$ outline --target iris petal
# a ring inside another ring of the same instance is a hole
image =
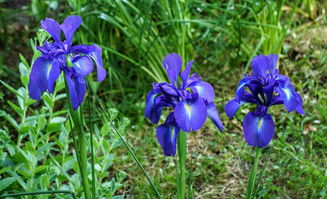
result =
[[[209,118],[210,118],[220,131],[221,133],[224,127],[221,121],[217,110],[216,111],[216,107],[214,103],[212,102],[207,105],[207,113]]]
[[[77,73],[78,73],[84,77],[91,73],[93,70],[94,66],[93,62],[89,57],[85,56],[78,56],[74,58],[72,62]]]
[[[76,53],[81,53],[87,55],[88,55],[95,61],[97,69],[97,80],[100,82],[104,80],[106,76],[106,72],[104,68],[103,69],[103,64],[101,56],[102,56],[102,50],[99,46],[95,45],[90,46],[88,45],[76,45],[71,48],[71,52]]]
[[[298,103],[297,107],[295,109],[296,112],[303,115],[305,114],[305,112],[303,108],[303,104],[302,97],[299,95],[301,94],[295,93]]]
[[[148,92],[146,99],[146,107],[144,111],[144,113],[146,117],[146,118],[150,119],[151,117],[151,112],[153,108],[156,96],[161,93],[161,90],[157,88],[158,89],[153,89]]]
[[[72,16],[67,17],[64,21],[60,26],[65,35],[67,44],[70,45],[72,44],[72,39],[74,35],[75,32],[81,24],[82,23],[82,19],[78,16],[74,15],[70,15]]]
[[[61,70],[60,69],[61,63],[56,61],[52,64],[52,66],[48,74],[48,90],[51,94],[54,90],[54,86],[55,82],[58,78],[60,75]]]
[[[56,42],[58,42],[60,41],[61,29],[59,24],[54,20],[50,18],[46,18],[45,20],[41,20],[41,28],[47,31]]]
[[[198,93],[200,95],[198,96],[205,99],[209,102],[213,102],[215,97],[215,95],[213,87],[208,83],[204,81],[197,81],[188,86],[191,88],[194,93]]]
[[[187,132],[199,130],[205,122],[207,115],[206,105],[205,105],[204,101],[200,98],[197,99],[193,101],[188,101],[188,102],[183,100],[177,103],[177,104],[174,111],[174,115],[177,123],[179,127],[183,130]]]
[[[168,98],[172,97],[177,98],[180,96],[180,95],[177,90],[176,88],[171,85],[167,83],[159,83],[160,88],[163,94]]]
[[[274,123],[270,114],[267,114],[262,117],[260,117],[254,114],[254,112],[249,112],[245,117],[243,121],[243,126],[244,136],[247,143],[252,146],[262,148],[268,145],[273,137],[274,135]]]
[[[104,68],[103,69],[103,64],[101,56],[102,54],[102,50],[99,46],[95,45],[93,45],[92,48],[92,52],[89,54],[91,58],[95,61],[97,69],[97,78],[98,82],[100,82],[104,80],[106,76],[106,72]]]
[[[240,102],[235,99],[234,99],[230,101],[225,105],[225,107],[224,108],[227,116],[231,119],[235,115],[239,108],[244,102]]]
[[[181,72],[181,77],[183,84],[184,88],[185,87],[189,76],[190,72],[193,62],[193,60],[192,60],[188,62],[184,71]]]
[[[292,84],[288,83],[279,86],[279,91],[284,103],[284,105],[288,112],[295,110],[299,103],[297,98],[296,93]]]
[[[179,55],[175,53],[171,53],[171,54],[166,55],[164,59],[163,60],[162,64],[163,66],[166,70],[168,74],[168,78],[169,78],[171,83],[174,85],[176,84],[174,83],[178,81],[178,75],[182,67],[182,59]]]
[[[86,83],[83,77],[81,76],[75,76],[71,77],[67,74],[65,75],[69,91],[69,94],[72,106],[74,110],[78,110],[77,109],[82,103],[83,102],[86,91]]]
[[[176,152],[176,142],[177,136],[180,131],[180,128],[173,126],[175,125],[168,124],[164,124],[157,127],[156,132],[157,138],[164,152],[164,155],[167,156],[175,156]]]
[[[252,61],[252,64],[253,74],[260,76],[265,78],[267,74],[267,70],[270,74],[274,75],[276,66],[278,59],[278,55],[276,54],[272,54],[267,56],[263,55],[255,56]]]
[[[30,81],[28,86],[30,95],[31,97],[32,98],[36,100],[40,100],[41,96],[41,92],[46,91],[47,89],[51,92],[53,91],[53,87],[55,80],[59,77],[60,71],[60,65],[58,65],[58,63],[54,64],[52,64],[56,62],[51,58],[49,57],[45,57],[41,56],[35,60],[32,66],[32,68],[30,76]]]

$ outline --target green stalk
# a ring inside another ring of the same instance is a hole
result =
[[[67,98],[69,106],[69,111],[74,123],[74,127],[76,128],[78,135],[78,142],[75,146],[79,144],[79,156],[81,156],[77,159],[80,161],[79,163],[82,181],[84,191],[85,199],[92,199],[89,185],[87,175],[87,157],[86,140],[85,133],[83,129],[83,124],[81,119],[82,113],[82,111],[80,116],[79,113],[81,110],[81,108],[75,111],[73,109],[69,100],[70,98],[67,82],[68,81],[65,81],[66,87]]]
[[[96,199],[96,195],[95,180],[95,169],[94,152],[93,141],[92,126],[92,122],[91,115],[92,111],[90,110],[93,110],[91,106],[91,93],[90,91],[89,93],[88,99],[89,107],[89,128],[90,138],[91,156],[91,162],[92,180],[92,193],[93,199]],[[90,90],[89,84],[88,87],[89,92]]]
[[[255,183],[256,176],[258,164],[262,149],[257,147],[256,150],[256,155],[254,164],[250,175],[248,184],[247,193],[247,197],[245,198],[250,199],[254,198],[252,196],[252,195]]]
[[[9,194],[1,196],[0,197],[1,198],[15,197],[19,196],[36,195],[52,194],[56,194],[60,193],[65,194],[71,194],[73,199],[77,199],[77,198],[74,192],[70,191],[60,190],[56,190],[52,191],[43,191],[29,192],[21,193]]]
[[[186,136],[186,132],[182,131],[178,134],[178,148],[179,166],[180,169],[179,174],[179,178],[178,191],[179,189],[178,198],[181,199],[185,199],[186,180],[186,155],[187,149]]]

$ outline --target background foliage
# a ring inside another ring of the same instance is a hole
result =
[[[163,81],[167,78],[161,65],[162,58],[169,52],[179,52],[186,60],[195,59],[194,70],[215,87],[217,105],[226,129],[221,135],[210,122],[203,129],[188,136],[188,169],[192,170],[191,182],[193,187],[192,196],[196,198],[237,198],[244,197],[247,179],[255,151],[244,142],[241,125],[245,110],[237,114],[233,120],[229,120],[223,112],[223,106],[232,96],[238,82],[244,73],[249,72],[250,61],[256,54],[280,53],[279,66],[282,74],[288,75],[303,98],[306,115],[288,114],[283,107],[273,107],[276,130],[276,135],[270,146],[264,149],[259,168],[265,167],[260,188],[256,194],[258,198],[327,198],[327,142],[326,138],[327,126],[327,67],[327,34],[326,1],[321,0],[289,1],[249,1],[153,0],[80,0],[56,1],[46,0],[18,1],[0,0],[0,89],[0,130],[0,194],[24,191],[66,189],[80,193],[77,164],[72,147],[71,133],[63,91],[64,82],[57,83],[54,95],[44,94],[41,103],[30,99],[26,89],[31,63],[38,55],[35,46],[43,42],[47,35],[39,29],[39,21],[49,16],[59,21],[72,14],[80,15],[84,22],[76,34],[75,43],[99,44],[103,49],[103,56],[108,78],[100,85],[94,81],[91,86],[105,104],[122,133],[133,148],[165,198],[173,198],[175,194],[175,159],[164,157],[155,137],[155,127],[145,120],[143,115],[145,95],[153,82]],[[98,190],[102,197],[151,198],[153,194],[145,179],[114,133],[99,108],[95,107],[91,114],[95,127],[96,168]],[[63,195],[56,195],[57,198],[70,198]],[[86,100],[84,106],[89,107]]]

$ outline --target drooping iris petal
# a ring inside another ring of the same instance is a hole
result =
[[[151,117],[151,112],[153,108],[156,96],[161,93],[161,91],[158,87],[157,89],[153,89],[149,91],[146,97],[146,107],[144,111],[144,113],[146,117],[146,118],[150,119]]]
[[[224,108],[227,116],[231,119],[235,115],[239,108],[244,102],[240,102],[235,99],[234,99],[230,101],[225,105],[225,107]]]
[[[275,73],[275,69],[278,59],[278,55],[276,54],[266,55],[268,56],[263,55],[255,56],[252,61],[252,66],[253,74],[257,75],[261,77],[266,77],[267,73],[267,70],[270,74],[274,74]]]
[[[54,89],[54,85],[56,80],[57,80],[60,75],[61,70],[60,69],[61,63],[56,61],[52,64],[52,66],[48,74],[48,91],[51,93],[53,93]]]
[[[189,86],[192,90],[194,93],[198,93],[200,95],[198,96],[205,99],[209,102],[213,102],[215,97],[215,95],[213,87],[208,83],[204,81],[197,81],[189,85]]]
[[[92,46],[92,52],[88,55],[95,61],[97,69],[97,78],[98,82],[100,82],[104,80],[106,76],[106,72],[104,68],[103,69],[103,64],[101,56],[102,54],[102,50],[99,46],[95,45]]]
[[[80,25],[81,25],[82,21],[81,17],[75,15],[71,15],[64,20],[63,24],[60,25],[61,28],[64,33],[66,40],[67,44],[70,45],[72,44],[72,39],[76,30],[77,30]]]
[[[86,55],[88,55],[95,61],[97,69],[97,79],[100,83],[106,76],[106,72],[104,68],[103,69],[103,64],[101,56],[102,54],[102,50],[99,46],[95,45],[90,46],[88,45],[76,45],[71,48],[71,52],[76,53],[82,53]]]
[[[177,103],[174,112],[175,119],[179,127],[183,130],[187,132],[199,130],[205,122],[207,115],[207,111],[206,106],[203,100],[204,99],[199,98],[193,101],[187,101],[183,100]]]
[[[189,76],[190,72],[193,62],[193,60],[192,60],[188,62],[184,71],[181,72],[181,77],[183,85],[183,87],[185,87]]]
[[[36,100],[40,100],[41,96],[41,92],[45,91],[50,88],[51,92],[53,87],[53,82],[58,78],[60,71],[58,73],[58,65],[54,65],[53,70],[52,67],[54,60],[49,57],[45,57],[41,56],[35,60],[32,66],[32,68],[30,76],[30,81],[28,86],[30,95],[31,97],[32,98]],[[52,71],[53,73],[50,72]]]
[[[220,131],[221,133],[224,127],[221,121],[217,110],[216,111],[216,107],[214,103],[212,102],[210,103],[208,103],[207,108],[207,114],[209,118],[210,118]]]
[[[93,71],[94,65],[92,59],[87,56],[76,56],[72,61],[72,62],[74,66],[75,71],[84,77],[91,73]]]
[[[176,84],[174,83],[178,81],[178,75],[182,67],[182,59],[178,54],[172,53],[167,55],[166,55],[164,59],[163,60],[162,64],[164,68],[165,68],[168,74],[168,78],[169,78],[171,83],[174,85]]]
[[[297,107],[295,109],[296,112],[303,115],[305,114],[305,112],[303,108],[303,103],[301,95],[297,93],[295,93],[298,103]]]
[[[155,98],[152,106],[149,111],[149,115],[148,119],[150,119],[152,123],[157,124],[159,122],[163,106],[164,107],[170,107],[172,106],[170,100],[165,97],[164,95],[161,95]]]
[[[267,114],[262,117],[260,117],[254,114],[254,112],[249,112],[245,117],[243,121],[243,126],[244,136],[247,143],[252,146],[262,148],[268,145],[274,135],[274,123],[270,114]]]
[[[83,102],[86,91],[86,83],[83,77],[81,76],[72,76],[72,77],[68,74],[65,75],[69,91],[69,94],[72,106],[74,110],[78,110],[77,109],[82,103]]]
[[[169,156],[175,156],[176,152],[176,142],[177,136],[180,131],[180,128],[175,126],[173,123],[167,122],[168,121],[170,116],[169,115],[165,123],[166,124],[161,125],[157,127],[156,132],[157,138],[164,152],[164,155]]]
[[[61,29],[59,24],[54,20],[50,18],[46,18],[45,20],[41,20],[41,28],[47,31],[56,42],[58,42],[60,41]]]
[[[294,110],[295,110],[299,103],[297,98],[295,90],[292,84],[291,83],[287,83],[283,85],[280,85],[279,87],[279,91],[284,103],[284,105],[287,111],[290,112]]]

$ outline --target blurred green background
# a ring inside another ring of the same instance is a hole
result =
[[[69,153],[68,162],[73,160],[73,151],[59,143],[56,137],[60,135],[68,146],[72,144],[68,137],[64,97],[62,88],[57,84],[57,94],[44,96],[45,102],[32,103],[26,93],[26,83],[30,66],[36,55],[35,45],[39,45],[43,32],[39,30],[40,20],[49,17],[61,22],[66,17],[73,14],[83,17],[83,24],[75,33],[74,44],[97,44],[102,47],[104,65],[108,75],[106,80],[100,84],[94,82],[93,89],[116,117],[121,130],[159,189],[164,198],[172,198],[176,195],[175,184],[175,158],[164,157],[155,135],[155,125],[151,125],[144,117],[145,97],[153,82],[166,81],[167,77],[161,63],[164,56],[172,51],[181,54],[185,61],[195,59],[194,70],[215,87],[217,107],[226,128],[221,135],[210,121],[199,131],[190,133],[188,137],[188,168],[193,174],[187,181],[192,183],[192,198],[244,198],[247,182],[255,151],[244,142],[241,124],[245,114],[253,106],[246,106],[230,121],[223,110],[224,105],[232,98],[237,85],[243,74],[251,71],[250,61],[255,55],[275,53],[279,54],[279,73],[289,76],[296,89],[302,96],[306,115],[302,116],[295,113],[288,113],[283,106],[272,107],[270,111],[275,119],[276,134],[269,147],[265,148],[258,169],[265,168],[256,198],[327,198],[327,57],[327,1],[321,0],[288,1],[254,0],[205,1],[199,0],[48,0],[0,0],[0,111],[0,194],[23,191],[48,190],[60,188],[79,190],[75,170],[71,170],[75,163],[68,164],[66,170],[59,171],[64,161],[63,153]],[[110,131],[98,107],[94,107],[94,122],[99,126],[97,139],[99,172],[99,191],[105,192],[102,198],[154,198],[153,192],[127,151]],[[27,127],[28,119],[33,120],[33,124]],[[24,103],[19,95],[25,93]],[[45,180],[44,173],[52,177]],[[59,199],[69,196],[54,196]],[[29,162],[31,157],[35,158],[34,162]],[[111,145],[106,144],[106,139]]]

